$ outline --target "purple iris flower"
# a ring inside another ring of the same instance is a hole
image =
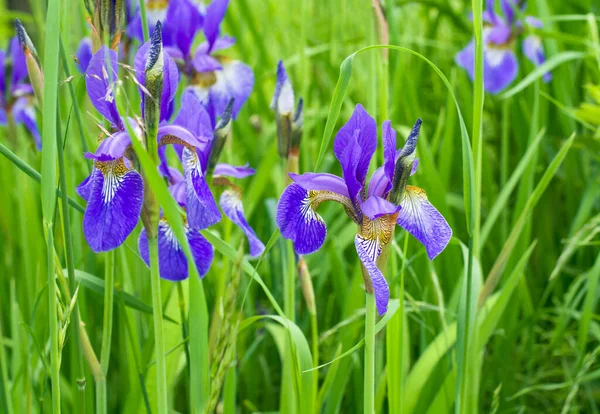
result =
[[[0,50],[0,125],[8,125],[10,116],[17,125],[22,124],[30,132],[33,138],[37,149],[41,150],[41,137],[37,123],[34,105],[34,95],[32,86],[27,83],[28,74],[25,56],[17,36],[10,39],[8,51]]]
[[[385,314],[389,298],[389,287],[377,263],[383,249],[391,242],[396,223],[419,240],[425,247],[429,258],[433,259],[444,250],[452,235],[452,231],[444,218],[429,202],[423,189],[406,184],[408,179],[416,170],[418,161],[415,157],[415,151],[422,120],[416,122],[403,148],[396,150],[396,133],[389,120],[383,123],[384,164],[373,173],[370,180],[366,179],[371,159],[377,148],[377,127],[375,121],[359,103],[348,122],[339,130],[334,143],[334,152],[342,168],[343,178],[325,173],[289,174],[293,182],[284,191],[278,204],[276,220],[283,236],[293,241],[296,254],[308,254],[314,252],[323,245],[326,235],[326,225],[315,209],[324,201],[336,201],[342,204],[347,214],[358,225],[358,232],[355,238],[355,246],[359,257],[370,278],[379,314]]]
[[[92,49],[92,42],[90,37],[84,37],[80,42],[76,53],[77,63],[78,70],[82,73],[86,72],[93,54]]]
[[[484,53],[484,87],[486,91],[493,94],[501,92],[516,78],[518,71],[518,63],[514,48],[515,42],[521,35],[525,26],[536,28],[540,28],[544,25],[537,19],[529,16],[521,20],[516,17],[515,8],[519,7],[522,13],[526,3],[521,4],[516,0],[501,0],[502,15],[494,11],[496,0],[486,0],[487,8],[483,13],[484,26],[483,31]],[[541,40],[537,35],[527,35],[523,41],[523,51],[525,55],[534,65],[539,66],[546,60]],[[473,39],[465,48],[456,55],[456,63],[467,71],[470,78],[474,79],[474,59],[475,47]],[[550,72],[543,74],[543,80],[548,83],[551,79]]]
[[[89,97],[96,109],[110,124],[109,134],[100,144],[95,153],[87,153],[86,157],[94,160],[94,167],[90,175],[78,188],[78,192],[88,203],[84,214],[83,225],[84,234],[93,251],[98,252],[112,250],[123,243],[136,226],[142,209],[144,189],[142,177],[133,167],[135,163],[131,149],[131,139],[139,139],[141,135],[141,126],[137,126],[136,137],[130,137],[123,120],[118,112],[116,102],[116,89],[118,84],[117,69],[117,54],[104,45],[92,58],[86,72],[86,84]],[[164,75],[164,84],[162,90],[160,124],[158,130],[158,147],[170,144],[180,145],[188,151],[188,162],[183,165],[187,172],[197,169],[200,161],[195,148],[201,148],[209,142],[210,136],[198,136],[179,125],[170,125],[166,123],[167,109],[175,95],[178,79],[178,71],[173,61],[161,52],[158,59],[163,59]],[[190,179],[185,181],[188,187],[188,197],[202,198],[206,183],[200,175],[190,173]],[[138,58],[144,65],[148,57],[148,47],[142,47],[138,53]],[[144,72],[136,74],[139,84],[145,88]],[[196,217],[189,217],[190,222],[200,219]],[[204,212],[200,209],[196,213],[200,215]]]

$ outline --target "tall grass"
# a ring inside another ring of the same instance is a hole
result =
[[[546,25],[534,31],[543,39],[548,61],[535,69],[516,44],[520,75],[505,91],[494,96],[483,91],[482,41],[485,1],[386,1],[380,15],[372,2],[345,0],[295,2],[287,0],[231,1],[222,32],[236,37],[236,46],[222,53],[244,60],[253,68],[256,80],[253,94],[234,122],[227,161],[254,166],[257,174],[240,182],[247,217],[267,247],[263,257],[251,262],[243,234],[226,221],[202,233],[215,246],[215,262],[202,280],[192,265],[189,279],[179,285],[154,279],[136,251],[140,224],[124,245],[112,253],[96,255],[87,247],[81,225],[85,202],[74,191],[92,167],[82,154],[97,147],[97,115],[85,93],[85,83],[71,59],[80,38],[89,33],[84,2],[53,0],[18,4],[0,0],[0,45],[5,48],[13,31],[12,18],[21,18],[40,52],[44,74],[44,106],[37,114],[43,138],[42,152],[37,152],[25,127],[11,123],[0,127],[0,235],[0,412],[205,412],[211,407],[223,413],[282,412],[354,413],[373,406],[376,413],[598,412],[600,376],[598,306],[600,271],[600,122],[584,114],[600,114],[590,84],[600,84],[597,4],[590,0],[529,2],[525,14],[539,16]],[[431,263],[421,244],[400,229],[395,234],[386,271],[392,295],[387,315],[374,320],[353,243],[356,228],[333,202],[318,207],[329,228],[324,248],[303,258],[311,276],[317,313],[306,307],[290,245],[280,237],[275,222],[277,200],[286,183],[287,165],[277,158],[274,115],[268,105],[274,89],[276,62],[284,60],[297,95],[305,99],[305,121],[299,170],[342,174],[331,148],[337,131],[360,102],[380,121],[391,118],[401,146],[417,116],[424,120],[417,153],[420,168],[410,183],[425,188],[429,199],[446,217],[455,234],[450,246]],[[181,213],[140,142],[133,144],[147,180],[189,258]],[[476,37],[476,72],[474,82],[453,62],[456,53]],[[132,80],[123,78],[122,114],[140,114]],[[157,347],[155,325],[163,332],[164,344]],[[388,24],[390,46],[378,30]],[[546,85],[540,77],[550,69],[554,79]],[[373,372],[365,385],[363,371]]]

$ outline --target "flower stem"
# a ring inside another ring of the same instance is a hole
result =
[[[48,297],[49,323],[50,331],[51,374],[52,396],[53,413],[57,414],[61,412],[60,399],[60,373],[58,341],[59,332],[58,327],[57,306],[54,261],[54,245],[53,228],[52,224],[46,223],[47,252],[48,258],[47,257]]]
[[[104,300],[103,323],[103,331],[101,347],[100,360],[101,369],[105,379],[107,376],[110,359],[112,336],[114,293],[115,261],[115,253],[114,250],[106,253],[105,260]],[[107,398],[106,381],[97,382],[96,388],[97,390],[97,404],[103,404],[103,411],[97,410],[98,413],[107,412]]]
[[[148,244],[150,261],[152,299],[155,342],[156,366],[157,383],[158,413],[168,413],[166,377],[166,370],[165,347],[163,333],[163,325],[162,304],[159,273],[158,252],[158,243],[156,237],[148,238]]]
[[[375,332],[376,310],[375,298],[373,293],[366,293],[365,335],[364,387],[364,408],[363,412],[366,414],[370,414],[374,413],[375,403]]]

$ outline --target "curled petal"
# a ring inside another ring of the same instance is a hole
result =
[[[88,243],[94,252],[99,252],[111,250],[122,244],[133,230],[138,222],[142,207],[144,190],[142,177],[134,170],[128,170],[122,159],[104,162],[97,161],[88,182],[80,193],[87,196],[88,203],[84,214],[83,223],[84,234]],[[88,193],[87,186],[91,186]]]
[[[202,142],[191,132],[182,126],[176,125],[161,125],[158,129],[157,137],[159,146],[171,144],[190,146],[196,148],[203,148],[208,144],[206,141]]]
[[[391,215],[395,214],[399,211],[401,207],[397,206],[385,199],[381,197],[377,196],[369,196],[366,201],[362,202],[360,206],[363,214],[371,220],[374,220],[385,215]]]
[[[397,220],[397,224],[399,225],[420,241],[426,248],[428,256],[432,261],[439,253],[442,252],[449,242],[452,236],[452,231],[445,219],[433,205],[429,202],[425,193],[421,188],[412,186],[406,186],[406,189]]]
[[[390,294],[389,287],[385,278],[377,266],[376,262],[381,252],[381,247],[377,240],[378,239],[369,239],[357,234],[355,237],[355,245],[357,253],[362,263],[370,278],[376,300],[376,304],[379,314],[382,315],[386,313]]]
[[[348,189],[343,179],[335,175],[326,173],[307,173],[301,174],[289,173],[290,178],[296,183],[306,190],[320,190],[334,192],[349,199]]]
[[[120,132],[118,133],[106,138],[102,141],[95,153],[86,153],[85,157],[89,159],[93,159],[97,161],[113,161],[122,158],[131,144],[131,140],[129,136],[128,132]]]
[[[309,191],[305,190],[299,184],[291,183],[284,191],[278,203],[276,222],[284,237],[293,241],[294,247],[297,254],[307,254],[315,252],[323,245],[326,235],[326,226],[321,216],[316,213],[315,197],[310,195]]]
[[[523,51],[525,55],[534,65],[539,66],[544,63],[546,59],[541,39],[537,36],[531,35],[525,38],[523,42]],[[549,82],[552,78],[551,72],[547,72],[542,76],[545,83]]]
[[[124,128],[116,107],[115,94],[116,84],[118,80],[117,75],[118,61],[116,52],[103,45],[93,56],[88,66],[86,73],[86,84],[87,92],[91,101],[94,106],[116,129],[123,130]]]
[[[247,165],[241,166],[233,166],[229,164],[224,163],[220,163],[215,166],[214,175],[226,176],[239,179],[247,177],[254,174],[255,170]]]
[[[264,251],[265,247],[261,240],[257,236],[255,232],[248,223],[245,217],[242,203],[239,192],[233,189],[228,189],[223,192],[220,199],[220,204],[224,214],[235,224],[240,227],[248,239],[250,250],[250,255],[253,257],[259,257]]]
[[[161,278],[172,281],[179,281],[187,279],[188,275],[188,263],[184,252],[171,227],[166,220],[160,220],[158,228],[158,249],[159,273]],[[208,271],[213,259],[214,253],[212,245],[198,232],[186,228],[186,235],[200,276],[204,276]],[[144,228],[140,233],[138,241],[138,249],[142,258],[149,267],[150,265],[147,234]]]
[[[355,109],[352,116],[344,126],[339,130],[334,143],[334,152],[342,167],[343,177],[348,188],[348,192],[351,200],[355,201],[358,194],[364,184],[368,170],[370,161],[376,149],[377,143],[377,130],[375,121],[359,103]]]
[[[189,226],[193,229],[205,229],[220,221],[221,215],[203,173],[197,154],[188,148],[183,149],[182,162],[184,167],[186,187],[186,204]]]

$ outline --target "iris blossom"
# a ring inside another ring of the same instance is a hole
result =
[[[495,0],[486,0],[487,8],[483,13],[484,26],[483,31],[484,53],[484,89],[491,94],[502,92],[516,77],[518,72],[518,61],[514,50],[516,41],[521,35],[525,26],[533,28],[540,28],[544,25],[538,19],[528,16],[520,20],[516,15],[517,9],[522,14],[525,3],[521,5],[515,0],[501,0],[502,15],[494,11]],[[525,56],[536,66],[541,65],[546,60],[541,40],[538,36],[531,34],[524,38],[522,45]],[[474,77],[474,61],[475,47],[473,39],[463,50],[456,55],[456,63],[467,71],[472,81]],[[551,81],[551,73],[545,73],[542,79],[546,82]]]
[[[375,120],[358,104],[351,118],[339,131],[334,142],[334,152],[342,168],[343,178],[325,173],[289,174],[293,182],[284,190],[277,207],[277,223],[284,237],[293,241],[295,251],[299,254],[308,254],[316,251],[323,245],[326,235],[326,225],[316,209],[324,201],[335,201],[342,204],[347,214],[359,226],[355,239],[355,247],[364,269],[366,290],[374,293],[379,314],[386,313],[390,290],[377,262],[385,259],[384,251],[392,239],[396,223],[419,240],[425,247],[429,258],[433,259],[446,247],[452,235],[452,231],[443,217],[428,200],[424,190],[414,186],[406,185],[408,179],[416,170],[418,161],[415,157],[415,151],[422,120],[416,122],[403,148],[396,150],[396,133],[388,120],[383,123],[384,165],[377,169],[367,181],[369,165],[377,146],[377,129]]]
[[[143,181],[139,172],[134,169],[136,163],[131,148],[131,139],[138,139],[142,136],[143,120],[137,125],[136,137],[131,137],[126,130],[124,121],[118,112],[116,103],[117,77],[117,54],[104,45],[92,58],[86,73],[87,92],[94,106],[110,125],[107,135],[101,142],[95,153],[87,153],[85,157],[94,160],[94,167],[90,175],[78,188],[78,193],[88,202],[83,220],[83,228],[85,237],[93,251],[99,252],[112,250],[123,243],[136,226],[142,209],[144,189]],[[194,149],[206,145],[210,137],[206,136],[197,136],[181,126],[161,123],[158,129],[158,145],[178,144],[190,149],[189,162],[185,165],[190,170],[196,168],[200,161]],[[178,79],[177,69],[173,61],[161,52],[153,62],[156,68],[164,72],[164,84],[162,89],[160,121],[165,121],[169,105],[175,95]],[[207,188],[206,182],[195,174],[187,181],[189,198],[200,197]],[[138,60],[145,64],[148,59],[148,47],[143,47],[138,53]],[[141,86],[145,86],[143,74],[137,73],[138,81]],[[158,30],[158,42],[160,42],[160,31]],[[155,35],[152,42],[156,43]]]
[[[80,42],[76,54],[76,60],[78,69],[82,73],[86,72],[93,54],[92,49],[92,40],[88,37],[84,37]]]
[[[18,37],[14,36],[10,41],[8,51],[0,50],[0,125],[8,125],[10,118],[17,125],[22,124],[31,134],[33,138],[37,149],[41,149],[41,138],[37,123],[34,105],[34,95],[32,86],[27,82],[28,74],[25,56],[21,47]]]

